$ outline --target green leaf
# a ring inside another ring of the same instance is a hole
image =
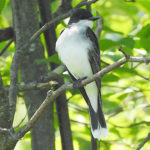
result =
[[[121,99],[125,99],[128,95],[128,93],[123,93],[117,97],[119,98],[117,99],[123,100]]]
[[[124,45],[128,47],[129,48],[133,49],[134,47],[134,41],[132,37],[130,36],[123,38],[122,39],[118,41],[121,45]]]
[[[146,38],[142,38],[139,40],[135,40],[135,48],[140,48],[138,49],[143,48],[148,52],[150,52],[150,47],[149,40],[150,42],[150,37]]]
[[[76,135],[75,140],[78,141],[79,147],[80,150],[87,149],[89,149],[90,145],[90,143],[85,139],[87,138],[83,138],[79,136],[81,135]],[[79,134],[80,134],[80,133],[79,132]],[[86,135],[86,134],[85,133],[85,135]]]
[[[115,82],[119,80],[119,77],[111,73],[109,74],[105,74],[102,78],[103,82]]]
[[[108,99],[108,95],[106,98],[104,95],[103,100],[103,105],[105,109],[105,111],[109,112],[107,111],[111,112],[115,111],[113,110],[119,107],[119,104],[117,102],[105,100]]]
[[[5,6],[6,1],[4,0],[0,0],[0,14]]]
[[[51,5],[51,11],[54,12],[57,10],[58,6],[58,0],[54,0],[56,1],[52,1],[50,7]]]
[[[107,54],[103,54],[103,57],[106,57],[114,61],[114,62],[121,58],[121,56],[116,54],[116,55]]]
[[[136,35],[137,36],[141,38],[146,38],[150,37],[150,24],[148,24],[142,28]]]
[[[108,50],[109,48],[113,48],[119,45],[120,45],[120,44],[114,41],[106,39],[102,39],[104,40],[100,40],[100,49],[104,50]]]
[[[133,55],[133,47],[132,49],[124,45],[122,45],[122,48],[125,53],[129,55]],[[122,53],[122,55],[123,55],[123,54]]]
[[[50,63],[51,62],[52,63],[61,64],[61,62],[58,57],[58,54],[55,54],[50,57],[44,59],[40,59],[36,60],[37,65],[38,64],[43,63]]]
[[[145,13],[147,10],[147,13],[150,13],[150,1],[146,0],[143,0],[138,2],[142,7],[142,8],[144,11]]]
[[[123,35],[123,33],[118,31],[116,31],[112,29],[107,26],[105,26],[104,25],[103,30],[106,31],[110,33],[111,32],[112,33],[119,34]]]
[[[115,73],[116,73],[123,78],[126,77],[130,77],[132,74],[133,76],[137,75],[137,74],[136,70],[128,68],[124,66],[125,67],[122,67],[115,69]]]
[[[118,128],[110,128],[111,133],[113,133],[117,135],[118,135],[119,138],[120,136],[120,132],[116,129]]]

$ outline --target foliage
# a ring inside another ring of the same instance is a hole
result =
[[[150,71],[150,64],[132,63],[128,63],[110,73],[109,73],[102,78],[102,95],[104,112],[108,122],[109,134],[108,138],[101,140],[101,150],[120,150],[118,149],[127,150],[135,149],[139,144],[148,134],[150,127]],[[109,64],[114,62],[124,55],[118,51],[119,47],[122,46],[125,52],[133,56],[148,56],[150,53],[150,26],[149,22],[150,18],[150,0],[138,0],[135,2],[127,2],[123,0],[99,0],[98,2],[92,5],[92,12],[95,16],[97,11],[103,18],[104,24],[102,33],[99,42],[101,50],[101,59]],[[67,91],[66,94],[69,101],[69,112],[71,123],[71,127],[73,132],[74,148],[75,150],[82,149],[89,149],[90,145],[90,131],[86,124],[89,124],[89,118],[86,104],[77,90],[72,91]],[[12,44],[4,54],[0,58],[0,69],[3,79],[4,85],[8,85],[10,82],[10,67],[14,50],[14,44]],[[9,1],[1,0],[0,3],[0,28],[4,28],[12,25],[11,22],[11,10]],[[15,150],[21,150],[30,149],[30,134],[27,134],[16,146]],[[16,114],[14,124],[15,125],[24,117],[25,113],[22,113],[22,109],[18,109],[24,105],[23,99],[19,99],[17,105]],[[60,135],[58,131],[57,117],[55,114],[56,144],[57,150],[60,150]],[[46,58],[45,60],[37,60],[37,63],[47,63],[51,62],[60,63],[56,54],[50,58]],[[56,29],[57,37],[68,20],[66,19],[58,25]],[[53,12],[57,9],[58,5],[57,1],[51,5]],[[0,51],[8,43],[6,42],[0,42]],[[150,142],[144,146],[144,150],[148,150],[150,146]],[[72,5],[74,6],[80,2],[79,0],[73,0]],[[68,76],[64,75],[65,81],[71,81]],[[107,65],[102,62],[103,69]],[[23,123],[27,121],[26,119]]]

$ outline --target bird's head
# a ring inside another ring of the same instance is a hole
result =
[[[70,18],[68,25],[77,24],[83,26],[87,26],[92,27],[93,25],[93,21],[97,20],[98,18],[99,20],[99,17],[95,17],[90,13],[91,12],[85,9],[83,9],[77,8],[73,13]]]

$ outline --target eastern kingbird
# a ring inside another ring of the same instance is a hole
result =
[[[100,18],[98,17],[93,17],[91,13],[87,10],[79,8],[75,10],[70,18],[68,25],[66,29],[62,31],[56,43],[56,50],[58,53],[60,59],[66,66],[71,76],[74,81],[82,79],[82,78],[92,76],[92,75],[100,70],[100,54],[98,42],[96,36],[92,30],[93,22],[94,21]],[[101,97],[100,89],[101,85],[100,78],[95,81],[90,83],[79,89],[85,100],[89,108],[91,123],[91,130],[94,138],[99,139],[102,137],[104,138],[108,136],[108,131],[107,127],[102,108]]]

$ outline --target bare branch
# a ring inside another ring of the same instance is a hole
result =
[[[99,14],[97,11],[97,16],[101,17],[99,18],[101,19],[97,20],[96,24],[95,33],[98,40],[101,35],[102,30],[103,26],[103,19]]]
[[[57,81],[60,77],[59,74],[62,74],[66,68],[64,65],[61,65],[59,66],[52,71],[48,72],[49,73],[45,76],[41,77],[41,78],[40,82],[41,81],[44,83],[40,83],[32,82],[27,84],[21,83],[17,85],[18,89],[18,91],[23,91],[37,89],[42,89],[47,88],[51,86],[53,86],[57,84],[58,84]]]
[[[66,69],[66,68],[63,64],[59,66],[53,70],[47,73],[49,74],[46,75],[41,77],[40,81],[42,82],[38,83],[36,81],[34,82],[26,83],[26,84],[23,82],[19,83],[15,86],[17,86],[17,92],[21,91],[22,93],[22,91],[33,90],[48,88],[48,87],[53,86],[57,84],[58,84],[57,81],[60,77],[59,75],[63,73]],[[9,86],[6,86],[3,90],[7,91],[9,90]],[[1,90],[0,93],[2,92]]]
[[[10,131],[10,130],[6,128],[1,128],[0,126],[0,133],[6,133]]]
[[[21,83],[17,84],[17,90],[20,91],[32,90],[39,89],[47,88],[49,87],[57,84],[56,80],[61,77],[58,75],[61,74],[66,70],[66,67],[63,65],[61,65],[59,66],[52,71],[51,71],[45,76],[41,77],[41,81],[43,81],[39,83],[35,82],[32,82],[27,84]],[[129,59],[128,62],[136,62],[147,63],[149,62],[149,58],[137,57],[132,57],[132,59]],[[149,78],[147,77],[145,77],[141,75],[137,74],[138,75],[141,77],[145,78],[144,79],[149,81]],[[8,87],[6,87],[5,89],[7,92],[8,88]],[[107,66],[109,65],[108,63]],[[120,86],[119,88],[121,88]]]
[[[136,150],[140,150],[145,144],[147,142],[150,140],[150,133],[148,133],[148,135],[140,144],[136,149]]]
[[[10,40],[2,50],[1,49],[0,56],[3,55],[3,54],[11,44],[13,41],[14,40]]]
[[[73,89],[74,89],[74,84],[72,83],[67,83],[63,85],[56,90],[54,91],[49,91],[46,98],[41,105],[34,114],[25,126],[17,132],[16,133],[18,138],[19,138],[23,137],[25,133],[29,131],[31,127],[32,127],[43,112],[48,104],[54,101],[60,94],[66,90]],[[123,58],[112,64],[102,70],[98,72],[92,76],[85,79],[81,81],[82,82],[75,87],[78,88],[82,86],[84,86],[89,83],[101,77],[107,73],[115,69],[129,61],[132,62],[134,61],[139,62],[150,62],[150,57],[131,57],[127,60],[126,58]]]
[[[7,27],[9,28],[0,29],[0,42],[6,41],[13,38],[14,36],[13,28],[11,27]]]
[[[89,127],[91,126],[87,123],[82,122],[70,119],[71,122],[83,125]]]
[[[10,80],[9,95],[9,109],[10,107],[9,111],[10,115],[11,123],[13,123],[13,121],[15,110],[16,103],[17,91],[18,74],[18,65],[19,59],[18,61],[19,57],[17,51],[16,51],[14,55],[11,67],[10,74],[11,82]]]
[[[56,17],[61,14],[65,13],[72,8],[72,3],[71,5],[72,1],[70,0],[60,0],[59,3],[59,7],[55,13],[54,12],[53,17]]]
[[[122,48],[122,46],[120,46],[119,51],[122,52],[126,59],[129,59],[131,57],[129,55],[125,53],[125,52]]]
[[[15,129],[19,127],[24,121],[28,114],[28,112],[30,108],[30,106],[29,106],[27,111],[25,115],[21,120],[17,126],[16,126],[12,128]]]
[[[96,2],[97,1],[99,0],[83,0],[82,2],[78,4],[75,8],[77,8],[81,7],[85,5],[91,5],[91,4]]]

